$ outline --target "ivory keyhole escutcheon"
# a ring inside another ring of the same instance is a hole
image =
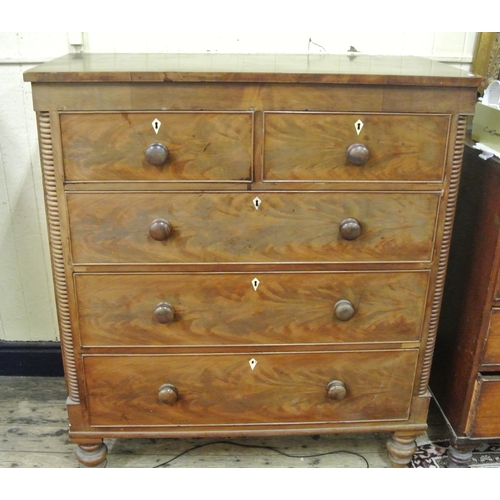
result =
[[[255,291],[257,291],[258,287],[259,287],[260,281],[256,278],[255,277],[252,281],[252,285]]]
[[[357,120],[354,125],[356,131],[358,136],[360,134],[362,129],[364,125],[364,124],[361,120]]]
[[[249,359],[249,364],[252,371],[254,370],[257,364],[257,362],[253,357],[250,361]]]
[[[156,118],[155,118],[152,123],[152,127],[157,135],[161,126],[161,121]]]
[[[253,204],[255,209],[258,210],[259,210],[260,206],[261,206],[262,202],[259,197],[257,197],[253,199]]]

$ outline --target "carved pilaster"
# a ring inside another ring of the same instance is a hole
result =
[[[448,258],[450,248],[453,225],[454,218],[459,186],[463,155],[467,120],[466,116],[459,116],[457,126],[457,134],[455,144],[447,203],[439,260],[438,269],[434,291],[433,304],[430,319],[427,341],[419,390],[419,395],[422,396],[427,393],[433,354],[435,344],[444,285]]]
[[[38,127],[43,178],[50,245],[55,291],[64,366],[69,395],[72,401],[79,402],[78,387],[69,308],[67,287],[64,262],[60,220],[57,195],[57,185],[54,162],[53,147],[49,112],[40,112],[38,116]]]

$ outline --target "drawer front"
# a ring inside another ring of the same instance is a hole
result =
[[[73,193],[67,195],[71,229],[73,260],[78,263],[166,263],[279,262],[328,262],[427,261],[431,260],[436,214],[439,198],[438,193],[309,193],[305,192],[283,193]],[[354,218],[360,228],[360,236],[353,240],[341,236],[339,228]],[[159,241],[150,234],[152,223],[158,219],[166,220],[171,228],[169,236],[154,231],[154,236],[167,239]],[[255,197],[260,198],[258,211],[254,205]]]
[[[472,427],[469,427],[468,434],[474,437],[496,437],[500,436],[500,376],[485,376],[479,375],[475,388],[476,401],[475,416],[473,407],[472,412]]]
[[[133,356],[85,356],[84,361],[91,426],[197,426],[223,424],[297,423],[396,420],[407,420],[410,405],[417,354],[415,349],[388,352],[294,353],[270,354],[266,353],[232,354]],[[178,393],[178,401],[172,404],[161,403],[158,398],[159,388],[165,384],[172,384]],[[329,399],[327,392],[327,385],[334,380],[340,381],[347,390],[342,400]]]
[[[483,364],[500,364],[500,309],[492,309],[488,333],[486,341],[486,345],[482,361]]]
[[[60,115],[63,155],[66,180],[75,181],[156,180],[173,181],[234,181],[251,179],[253,140],[253,113],[248,112],[228,113],[179,112],[175,113],[84,113]],[[160,143],[166,147],[166,160],[158,146],[152,148],[145,154],[152,143]],[[156,134],[153,123],[154,119],[161,123]],[[152,164],[149,156],[156,153]]]
[[[429,273],[408,272],[394,273],[307,273],[233,274],[87,275],[76,275],[76,287],[78,299],[81,339],[83,346],[228,345],[324,343],[395,342],[419,340],[420,335]]]
[[[355,180],[404,181],[441,181],[443,177],[446,147],[450,121],[447,115],[372,115],[312,113],[269,113],[265,117],[264,179],[276,181],[282,180],[339,181]],[[347,158],[348,147],[357,143],[363,144],[368,150],[369,158],[365,164],[358,166]],[[362,121],[361,132],[356,132]]]

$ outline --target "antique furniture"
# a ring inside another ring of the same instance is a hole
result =
[[[464,154],[463,175],[460,187],[449,261],[449,272],[446,280],[431,383],[431,388],[449,426],[451,441],[448,451],[449,467],[467,467],[470,462],[473,448],[483,441],[500,441],[500,199],[500,160],[493,158],[485,160],[478,156],[481,152],[468,145]]]
[[[70,439],[79,445],[77,457],[84,466],[104,465],[107,450],[103,438],[274,435],[300,433],[391,432],[387,447],[394,466],[405,466],[415,449],[414,438],[425,431],[429,398],[428,383],[448,255],[462,156],[466,117],[473,108],[480,79],[434,61],[416,58],[330,55],[272,55],[86,54],[61,58],[28,71],[24,79],[32,82],[34,105],[37,114],[61,338],[69,396]]]

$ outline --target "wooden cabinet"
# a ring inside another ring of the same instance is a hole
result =
[[[479,157],[479,151],[467,146],[464,158],[463,175],[458,198],[457,213],[451,248],[449,273],[446,282],[434,364],[431,388],[448,423],[451,439],[451,445],[448,452],[450,467],[467,466],[471,458],[472,450],[478,443],[485,441],[500,441],[500,309],[499,282],[500,260],[500,162],[495,158],[485,161]]]
[[[393,465],[404,466],[413,454],[415,437],[425,431],[429,393],[428,384],[460,172],[466,117],[473,110],[479,79],[432,61],[414,58],[357,56],[195,55],[87,55],[63,57],[26,72],[25,79],[32,82],[37,117],[58,310],[69,399],[70,439],[79,445],[77,456],[83,466],[105,465],[107,448],[102,439],[122,437],[237,436],[261,434],[389,432],[388,448]]]

